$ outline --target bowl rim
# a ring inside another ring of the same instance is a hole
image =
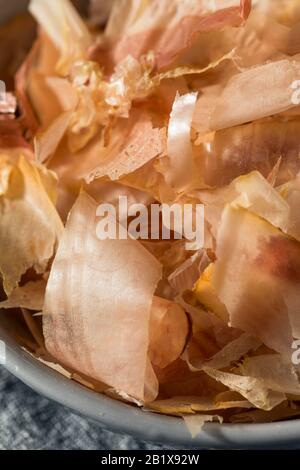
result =
[[[179,418],[161,415],[144,411],[134,406],[123,403],[97,392],[90,390],[76,382],[65,377],[61,374],[40,362],[13,340],[4,329],[0,327],[0,338],[5,344],[6,359],[4,367],[21,381],[40,394],[52,400],[97,423],[102,427],[113,432],[127,434],[141,440],[153,442],[157,444],[175,446],[179,448],[218,449],[291,449],[300,448],[300,420],[281,421],[277,423],[257,424],[229,424],[207,423],[197,438],[192,438],[183,420]]]

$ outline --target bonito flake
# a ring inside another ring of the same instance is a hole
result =
[[[183,417],[194,437],[212,425],[208,422],[268,422],[299,417],[300,263],[300,14],[299,0],[127,0],[79,2],[67,0],[31,0],[28,13],[0,29],[0,78],[6,81],[0,95],[0,249],[1,307],[6,323],[18,312],[24,327],[14,330],[14,337],[43,363],[88,388],[149,412]],[[190,223],[181,230],[178,221]]]

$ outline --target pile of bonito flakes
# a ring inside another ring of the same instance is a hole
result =
[[[88,12],[80,12],[80,3],[67,0],[32,0],[27,14],[14,19],[0,29],[0,76],[8,90],[0,104],[0,271],[3,285],[0,321],[20,325],[12,330],[18,341],[40,361],[92,389],[150,411],[183,417],[194,434],[206,421],[233,422],[268,422],[299,416],[300,307],[300,0],[92,0]],[[100,239],[96,234],[98,204],[118,205],[121,196],[133,204],[204,205],[204,243],[201,248],[182,239]]]

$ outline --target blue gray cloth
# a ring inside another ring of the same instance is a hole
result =
[[[161,447],[136,440],[132,437],[114,434],[108,431],[65,408],[52,402],[33,391],[7,372],[4,368],[0,366],[0,450],[124,450],[134,450],[138,449],[149,450],[166,449],[166,447]]]

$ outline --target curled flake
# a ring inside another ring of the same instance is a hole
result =
[[[266,179],[280,158],[281,162],[277,177],[277,186],[286,183],[300,171],[300,162],[299,158],[300,146],[298,136],[300,129],[300,120],[294,119],[286,122],[276,119],[255,122],[241,126],[234,127],[217,132],[198,146],[197,166],[205,184],[214,187],[220,187],[230,184],[235,178],[253,171],[259,171]]]
[[[33,282],[29,282],[23,286],[20,286],[13,290],[6,301],[0,302],[0,308],[7,309],[18,308],[22,308],[36,311],[40,312],[43,308],[45,292],[46,288],[46,280],[40,280]]]
[[[270,224],[258,217],[243,209],[238,209],[228,206],[223,213],[217,241],[217,259],[212,278],[212,283],[219,299],[225,305],[230,317],[230,325],[240,329],[258,338],[269,347],[284,354],[289,354],[292,342],[292,332],[289,315],[297,308],[296,296],[299,268],[300,245],[292,240]]]
[[[1,190],[0,195],[1,202],[0,243],[1,248],[0,267],[5,291],[9,295],[18,285],[22,276],[28,269],[33,268],[39,273],[44,273],[50,260],[54,254],[63,229],[62,223],[57,213],[50,195],[54,196],[56,180],[51,172],[39,169],[34,163],[27,160],[20,154],[16,157],[8,153],[0,157]]]
[[[82,192],[70,215],[51,271],[46,293],[44,312],[44,332],[47,350],[57,359],[76,370],[140,400],[151,401],[157,395],[157,382],[147,355],[148,348],[149,323],[152,300],[156,285],[161,276],[161,266],[136,240],[99,240],[96,235],[96,216],[97,204]],[[146,262],[147,270],[143,269]]]
[[[185,291],[192,288],[195,283],[198,279],[200,275],[207,267],[210,263],[209,257],[205,251],[201,250],[197,252],[183,263],[170,275],[168,279],[170,284],[174,290],[177,294],[181,294]]]
[[[150,330],[149,353],[150,360],[153,365],[160,368],[164,368],[179,358],[184,349],[187,340],[189,329],[188,321],[185,313],[181,307],[175,303],[158,297],[154,297],[150,317]]]
[[[36,158],[40,163],[44,163],[49,157],[53,156],[59,145],[69,126],[71,120],[72,114],[69,110],[59,116],[50,126],[45,132],[37,135],[35,139],[35,154]]]
[[[184,189],[191,182],[191,175],[196,176],[196,168],[193,159],[193,152],[191,140],[191,127],[197,96],[194,92],[181,96],[177,95],[174,102],[168,129],[168,139],[167,150],[168,156],[163,164],[164,168],[162,172],[168,184],[179,191]]]
[[[62,55],[59,67],[64,68],[72,61],[85,56],[92,43],[92,37],[86,25],[72,4],[69,0],[60,0],[58,4],[50,0],[31,0],[29,10],[43,28]]]
[[[195,414],[197,415],[189,416],[183,416],[184,421],[188,429],[191,434],[192,438],[194,438],[201,433],[202,430],[204,425],[209,422],[213,422],[215,421],[221,423],[223,422],[223,418],[221,416],[215,415],[204,415]]]
[[[213,5],[207,1],[196,2],[192,0],[181,2],[177,0],[173,2],[153,0],[144,3],[134,0],[129,5],[124,1],[116,2],[106,32],[106,37],[109,43],[114,45],[111,57],[111,62],[118,63],[129,54],[137,58],[150,50],[154,51],[157,70],[165,70],[187,49],[193,45],[202,33],[221,30],[227,26],[241,26],[250,13],[251,5],[251,0],[232,0],[223,8],[223,4]],[[93,51],[96,57],[99,50]]]
[[[216,369],[223,369],[229,367],[233,362],[238,361],[247,353],[252,350],[256,350],[261,344],[259,340],[245,333],[240,336],[236,339],[229,343],[209,360],[205,363],[205,367]]]
[[[154,128],[149,118],[145,116],[141,116],[132,127],[129,132],[125,146],[120,145],[118,149],[113,147],[103,150],[106,154],[104,162],[96,168],[91,171],[86,177],[87,184],[98,178],[107,176],[112,180],[118,180],[123,176],[130,174],[142,167],[155,158],[165,153],[165,133],[164,129],[160,129]]]
[[[259,380],[254,378],[242,376],[225,372],[219,371],[209,368],[204,368],[205,372],[212,378],[225,385],[231,390],[238,393],[244,397],[257,408],[265,410],[271,410],[284,401],[286,397],[283,393],[277,392],[273,392],[265,385],[263,380]]]
[[[194,196],[198,197],[206,207],[206,217],[211,227],[211,231],[216,239],[218,232],[223,211],[227,204],[231,204],[232,206],[244,208],[266,220],[276,227],[280,228],[284,233],[289,233],[290,217],[291,219],[289,204],[271,184],[258,172],[254,172],[240,177],[234,180],[229,186],[214,190],[202,191],[197,192]]]
[[[274,391],[298,396],[300,393],[300,385],[296,367],[288,360],[277,354],[261,355],[248,358],[245,359],[239,369],[242,375],[256,378],[263,381],[267,387]]]
[[[294,90],[291,85],[298,79],[300,70],[300,63],[299,58],[297,55],[295,58],[287,59],[258,66],[234,75],[224,87],[218,85],[208,93],[204,93],[198,100],[194,116],[193,126],[196,131],[203,134],[213,131],[228,128],[284,112],[296,106],[293,99]]]

